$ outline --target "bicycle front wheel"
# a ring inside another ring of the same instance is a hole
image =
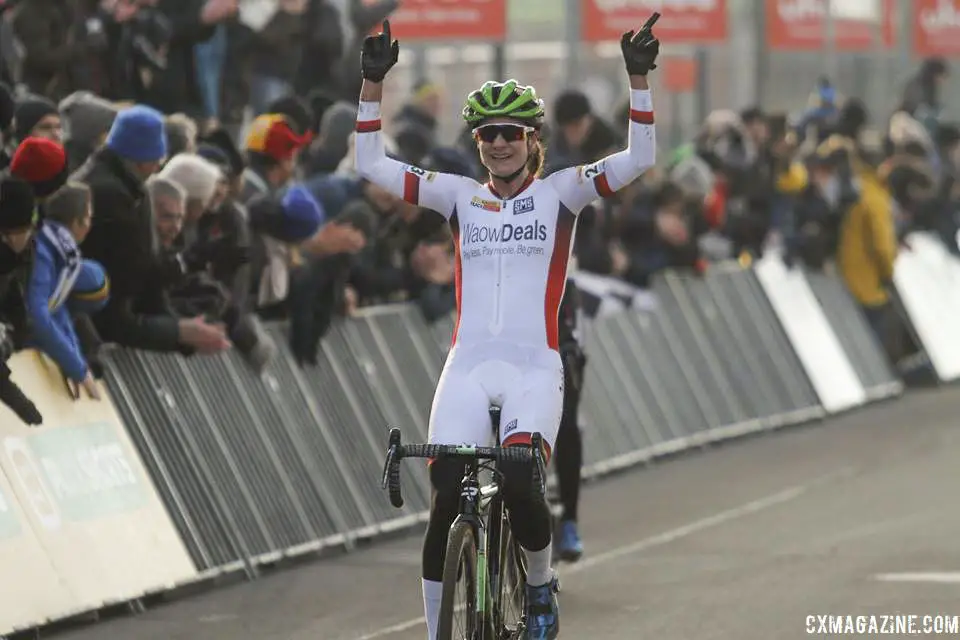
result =
[[[474,532],[469,523],[461,521],[455,524],[449,534],[444,565],[443,588],[438,628],[438,639],[443,640],[474,640],[480,637],[480,625],[477,613],[477,547]]]

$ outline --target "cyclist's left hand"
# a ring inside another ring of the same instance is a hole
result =
[[[624,33],[621,39],[621,47],[628,74],[633,75],[646,76],[652,70],[657,68],[655,62],[659,53],[660,43],[651,30],[661,15],[656,11],[636,33],[632,30]]]

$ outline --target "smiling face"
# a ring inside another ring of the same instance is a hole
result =
[[[474,137],[477,142],[482,164],[493,176],[508,176],[522,169],[526,164],[535,142],[536,132],[533,128],[508,118],[500,118],[488,121],[474,130]]]

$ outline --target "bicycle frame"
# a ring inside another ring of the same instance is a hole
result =
[[[466,464],[466,471],[461,483],[460,511],[452,526],[465,520],[473,528],[477,543],[476,590],[474,597],[481,630],[481,640],[499,640],[495,636],[488,638],[488,633],[496,633],[502,626],[502,612],[494,610],[494,595],[499,587],[500,539],[503,514],[503,503],[498,499],[501,491],[497,481],[481,486],[478,477],[481,467],[477,460],[472,460]]]

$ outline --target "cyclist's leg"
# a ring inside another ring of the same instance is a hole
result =
[[[452,460],[437,460],[430,463],[430,476],[432,488],[430,516],[423,544],[422,566],[424,606],[430,640],[436,639],[442,589],[443,567],[449,529],[459,511],[459,485],[463,475],[463,464]],[[455,364],[451,358],[445,368],[436,390],[431,411],[428,442],[438,444],[487,443],[490,439],[489,399],[485,391],[466,371]]]
[[[533,368],[525,371],[518,386],[506,395],[501,412],[500,438],[503,446],[529,446],[531,433],[540,432],[547,449],[545,453],[548,459],[554,448],[563,406],[563,379],[562,368],[558,363],[557,369]],[[546,497],[532,491],[533,477],[529,466],[517,463],[505,463],[501,467],[504,477],[504,500],[511,517],[511,527],[517,540],[528,554],[536,556],[542,551],[546,554],[546,562],[540,562],[538,558],[532,558],[528,565],[528,581],[533,585],[545,584],[552,575],[549,559],[549,547],[551,539],[551,517]]]
[[[563,412],[557,438],[556,450],[554,454],[558,479],[560,500],[563,509],[557,543],[558,551],[565,559],[576,560],[582,553],[582,547],[577,529],[578,509],[583,458],[582,445],[582,437],[578,421],[578,415],[581,390],[574,382],[572,374],[568,367],[577,365],[568,363],[565,367],[565,386],[563,404]]]
[[[552,520],[545,496],[533,489],[533,474],[529,465],[506,462],[500,466],[504,477],[504,501],[509,511],[511,530],[524,552],[527,566],[528,634],[530,638],[556,638],[559,630],[559,614],[555,592],[556,588],[555,575],[551,567],[551,554]],[[540,432],[543,438],[547,460],[555,444],[563,407],[564,377],[559,355],[552,351],[545,359],[538,359],[537,366],[525,370],[519,384],[505,394],[501,415],[501,439],[503,446],[529,446],[532,432]]]

